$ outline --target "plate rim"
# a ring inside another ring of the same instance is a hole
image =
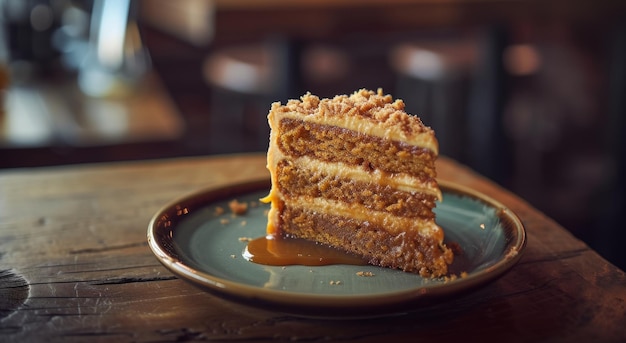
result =
[[[442,191],[472,198],[496,209],[496,214],[506,227],[513,230],[512,239],[508,240],[503,257],[486,269],[455,280],[450,280],[435,287],[418,287],[375,295],[348,295],[301,293],[259,287],[245,284],[218,277],[186,265],[182,259],[173,253],[174,245],[168,246],[167,237],[173,240],[173,235],[162,234],[159,230],[166,230],[168,220],[173,209],[189,208],[206,206],[215,201],[222,200],[249,192],[265,189],[269,190],[271,183],[269,177],[245,182],[235,183],[218,187],[208,187],[180,197],[161,207],[153,216],[148,224],[147,239],[150,249],[162,265],[176,276],[204,290],[229,300],[249,305],[298,315],[332,317],[384,315],[401,312],[413,311],[435,304],[444,297],[465,294],[497,279],[506,273],[520,260],[527,243],[527,235],[523,223],[516,213],[499,201],[483,193],[458,183],[444,180],[437,180]]]

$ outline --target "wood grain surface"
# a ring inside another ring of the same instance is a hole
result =
[[[439,177],[477,189],[507,205],[522,219],[528,234],[527,249],[519,264],[499,280],[471,294],[430,308],[403,315],[361,320],[330,320],[303,318],[237,304],[210,295],[176,278],[160,264],[147,246],[146,233],[148,223],[155,212],[175,199],[198,190],[267,177],[264,154],[254,154],[137,162],[1,171],[0,177],[0,342],[83,341],[147,342],[162,341],[346,341],[350,342],[409,341],[445,341],[568,342],[626,342],[626,275],[550,219],[519,198],[453,161],[442,157],[438,165]]]

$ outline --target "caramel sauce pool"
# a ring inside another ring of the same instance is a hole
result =
[[[337,264],[364,265],[368,264],[363,259],[348,253],[326,246],[302,239],[277,237],[270,235],[257,238],[249,242],[243,254],[246,259],[252,262],[264,265],[281,266],[293,265],[316,266],[320,266]]]

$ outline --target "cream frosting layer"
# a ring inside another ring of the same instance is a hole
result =
[[[295,158],[290,159],[296,166],[314,171],[331,175],[335,175],[343,179],[349,179],[366,183],[373,183],[383,185],[388,185],[399,190],[409,192],[422,192],[436,196],[439,200],[443,197],[436,181],[433,179],[425,183],[405,173],[389,174],[379,170],[367,171],[362,168],[349,165],[342,163],[330,163],[317,160],[307,156],[303,157]],[[272,163],[278,163],[283,157],[281,151],[273,156],[276,160]]]
[[[394,235],[398,235],[407,232],[407,227],[412,232],[435,239],[442,243],[443,239],[443,233],[440,227],[431,219],[425,220],[420,219],[391,216],[386,212],[374,211],[370,210],[359,204],[350,204],[321,198],[299,197],[292,200],[286,200],[284,205],[296,209],[304,209],[307,211],[349,218],[359,221],[368,222],[377,227],[384,228],[384,230]]]

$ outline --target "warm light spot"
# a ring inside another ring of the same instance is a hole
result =
[[[503,61],[505,69],[512,75],[521,76],[527,76],[536,73],[541,66],[541,57],[535,46],[528,44],[520,44],[516,45],[512,45],[506,48],[503,53]]]

